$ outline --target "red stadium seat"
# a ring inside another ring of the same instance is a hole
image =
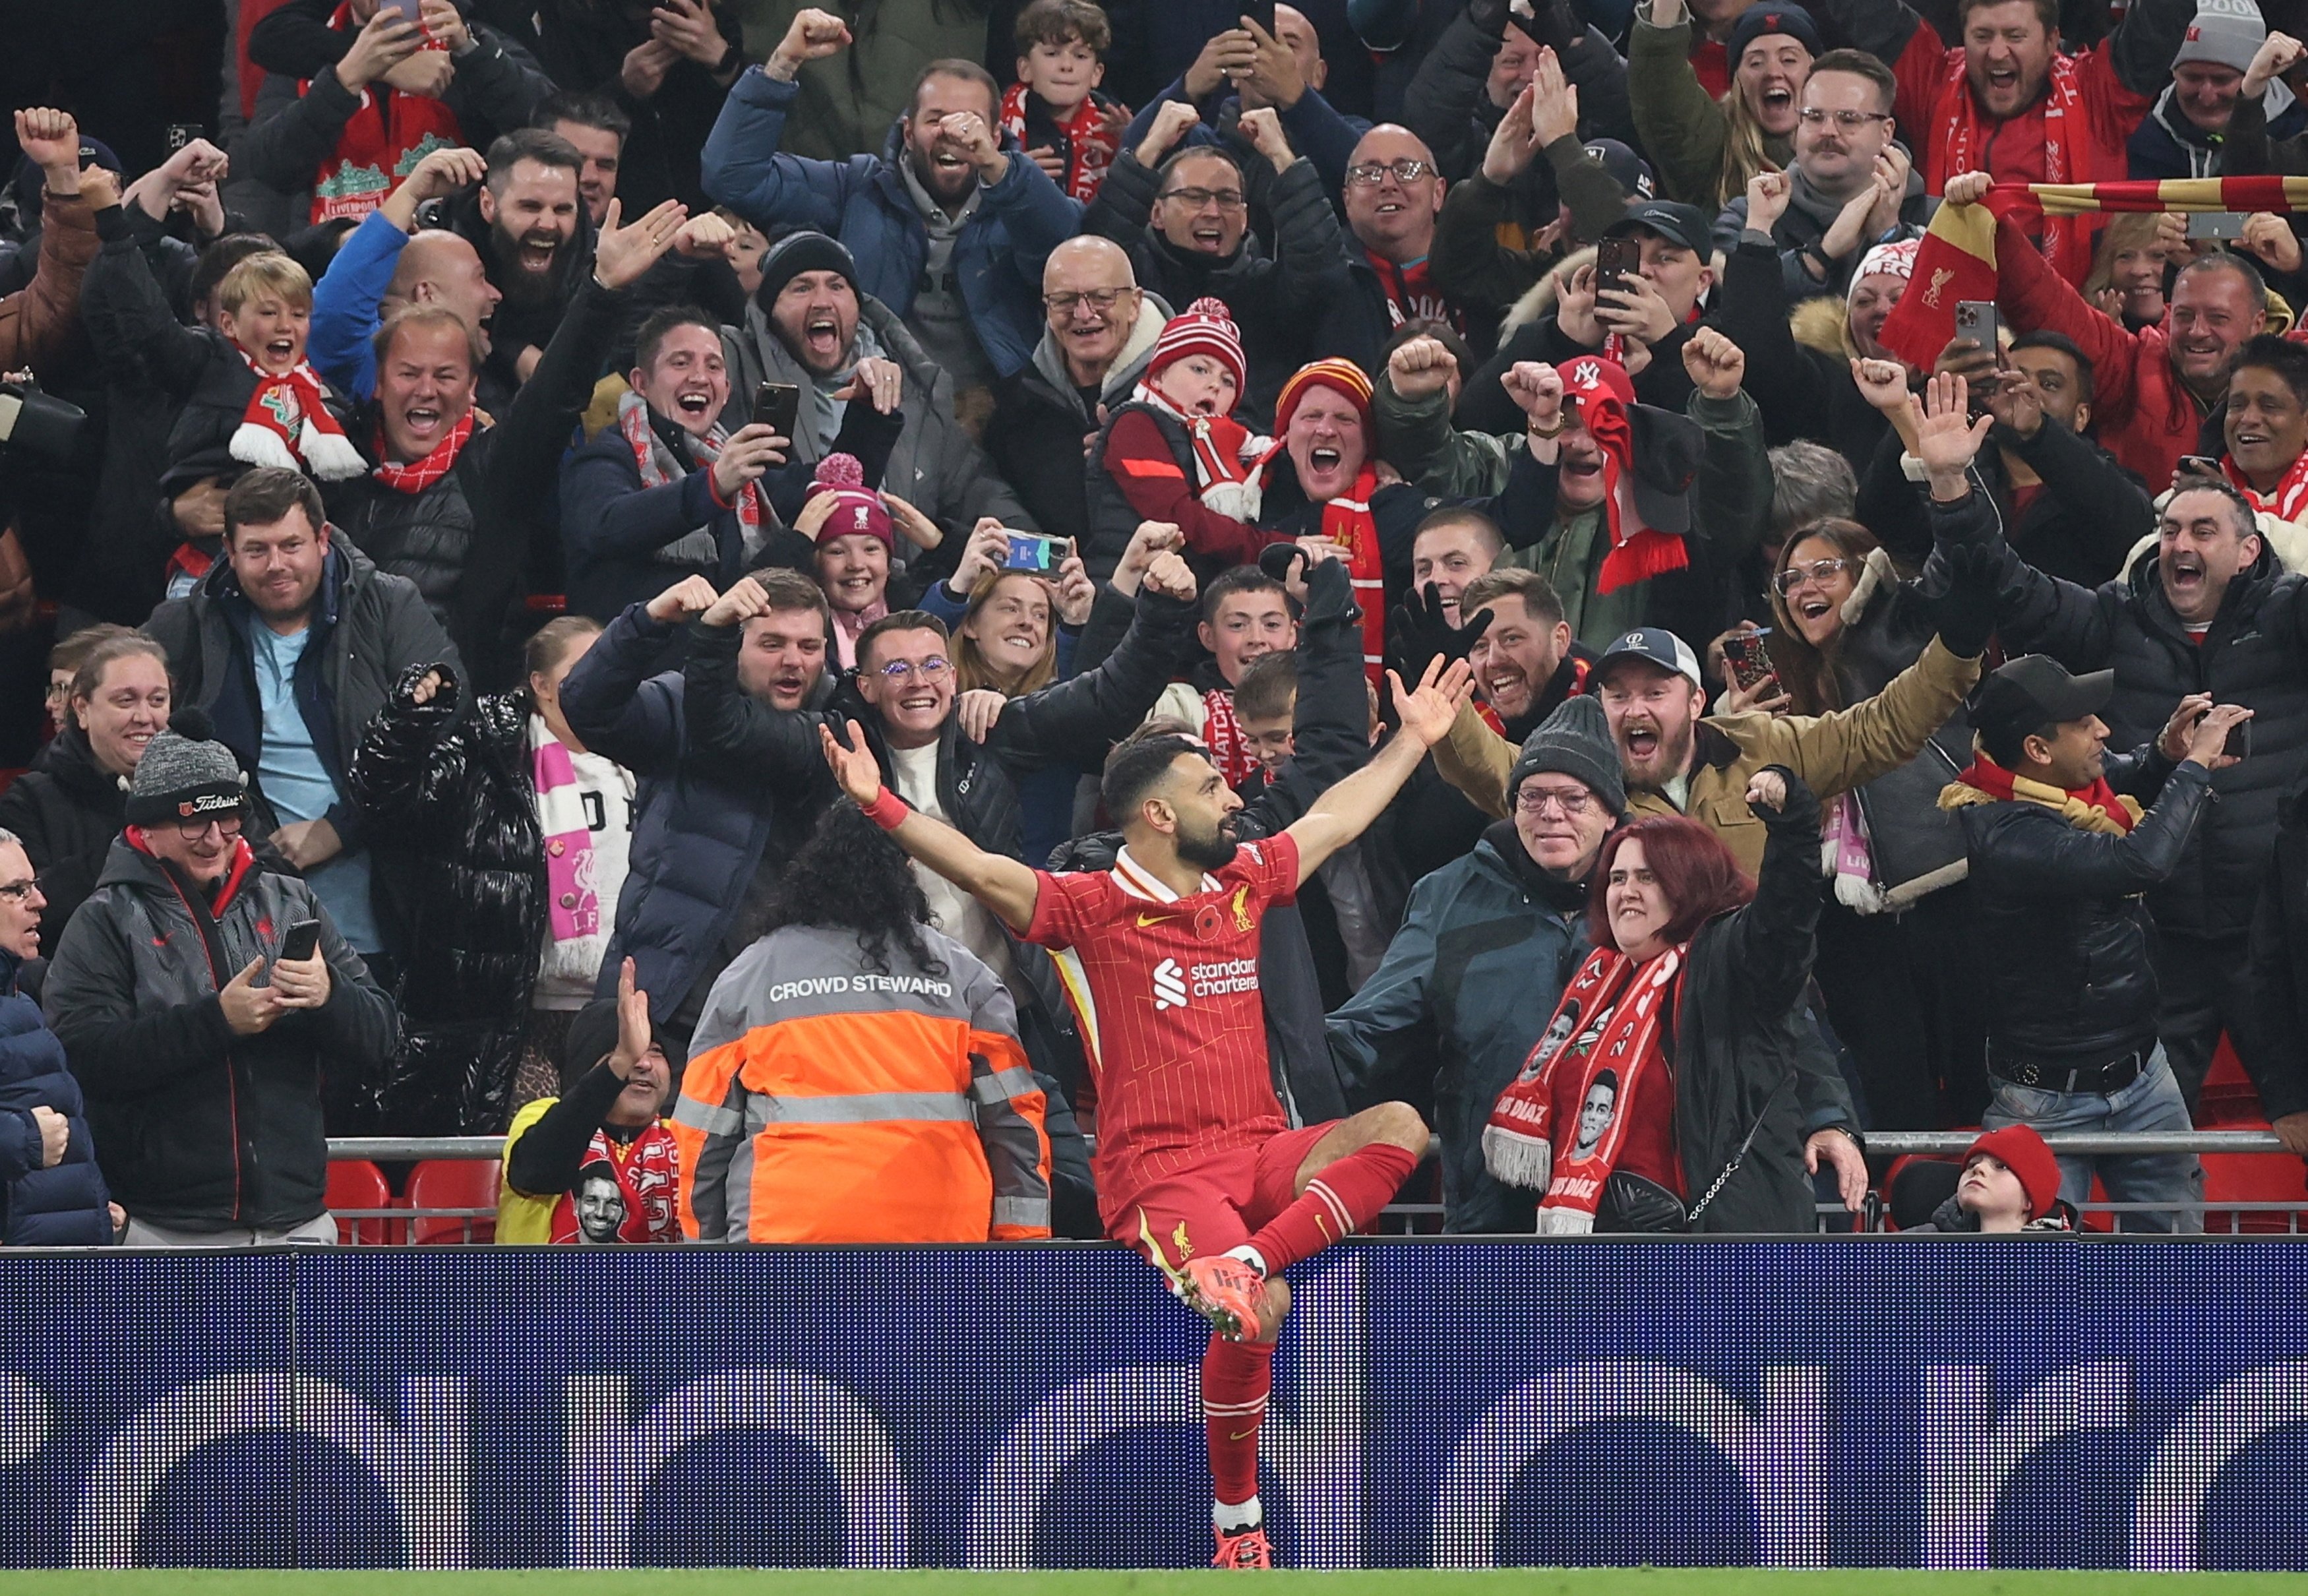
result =
[[[332,1212],[389,1210],[400,1205],[377,1164],[367,1160],[339,1160],[329,1164],[324,1200]],[[386,1246],[405,1244],[407,1225],[404,1221],[373,1216],[338,1218],[340,1244],[349,1246]]]
[[[2286,1233],[2295,1229],[2308,1207],[2308,1165],[2288,1153],[2207,1153],[2200,1155],[2205,1174],[2205,1195],[2208,1202],[2296,1203],[2295,1210],[2206,1214],[2206,1229],[2214,1233]]]
[[[408,1204],[413,1211],[472,1209],[487,1211],[477,1217],[418,1217],[413,1220],[413,1241],[419,1245],[493,1242],[500,1166],[495,1160],[434,1160],[419,1163],[411,1174],[407,1189]]]
[[[2200,1127],[2258,1128],[2265,1126],[2263,1111],[2254,1086],[2243,1068],[2228,1038],[2223,1033],[2199,1096],[2193,1121]]]

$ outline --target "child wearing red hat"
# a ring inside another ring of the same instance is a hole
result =
[[[1917,1229],[1946,1232],[2017,1233],[2026,1230],[2071,1230],[2070,1211],[2059,1197],[2061,1178],[2056,1158],[2040,1134],[2027,1125],[2013,1125],[1981,1134],[1966,1153],[1955,1193],[1937,1208],[1929,1224]]]

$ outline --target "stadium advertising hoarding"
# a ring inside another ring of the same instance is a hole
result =
[[[161,1254],[0,1255],[0,1562],[20,1566],[1165,1566],[1206,1560],[1208,1498],[1195,1380],[1203,1336],[1147,1268],[1116,1248],[391,1249],[202,1256]],[[1302,1270],[1267,1432],[1264,1497],[1284,1559],[1297,1566],[1712,1565],[2308,1568],[2308,1245],[2284,1240],[2136,1244],[1910,1239],[1782,1242],[1426,1242],[1352,1244]]]

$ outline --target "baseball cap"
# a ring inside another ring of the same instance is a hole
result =
[[[2114,674],[2111,669],[2074,676],[2056,660],[2044,654],[2028,654],[2011,660],[1983,679],[1971,694],[1967,712],[1976,731],[2029,734],[2048,724],[2070,723],[2100,712],[2111,698]]]
[[[1584,144],[1584,152],[1602,164],[1632,203],[1648,201],[1656,197],[1656,180],[1651,168],[1632,148],[1615,139],[1599,137]]]
[[[1616,236],[1635,226],[1644,227],[1705,258],[1710,254],[1709,218],[1697,206],[1664,200],[1641,200],[1630,204],[1627,214],[1606,230],[1606,236]]]
[[[1704,687],[1699,660],[1688,643],[1675,634],[1663,628],[1648,627],[1632,630],[1615,641],[1604,651],[1591,673],[1598,684],[1610,671],[1617,660],[1639,658],[1666,670],[1685,677],[1695,686]]]

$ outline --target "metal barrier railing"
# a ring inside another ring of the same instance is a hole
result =
[[[2268,1130],[2196,1130],[2151,1133],[2054,1133],[2045,1138],[2054,1152],[2084,1155],[2140,1153],[2285,1154],[2283,1141]],[[486,1240],[494,1234],[494,1207],[332,1208],[346,1232],[358,1242],[396,1246],[412,1239],[419,1221],[433,1221],[431,1239]],[[332,1138],[327,1152],[331,1161],[497,1160],[505,1139],[498,1136]],[[1974,1143],[1976,1132],[1886,1131],[1869,1134],[1866,1145],[1873,1157],[1961,1155]],[[2299,1202],[2208,1201],[2199,1204],[2206,1214],[2230,1216],[2229,1229],[2243,1230],[2246,1215],[2285,1215],[2284,1230],[2299,1234],[2308,1198]],[[1380,1218],[1382,1233],[1407,1234],[1440,1229],[1442,1209],[1437,1203],[1410,1202],[1390,1204]],[[1886,1206],[1882,1194],[1872,1190],[1860,1215],[1852,1215],[1837,1203],[1820,1203],[1817,1210],[1823,1227],[1840,1231],[1853,1225],[1866,1232],[1882,1229]],[[2087,1217],[2156,1211],[2154,1205],[2093,1202],[2083,1208]],[[1440,1145],[1430,1141],[1430,1157]]]

